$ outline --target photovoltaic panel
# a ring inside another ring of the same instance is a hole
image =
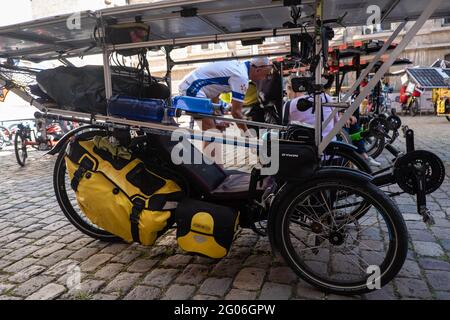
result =
[[[425,89],[430,88],[445,88],[449,87],[449,83],[447,79],[449,79],[449,75],[441,69],[435,68],[411,68],[406,70],[411,78],[417,82],[421,87]]]

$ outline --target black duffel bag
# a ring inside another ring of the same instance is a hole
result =
[[[75,67],[62,66],[52,69],[44,70],[38,73],[36,79],[39,86],[45,94],[52,98],[61,109],[82,112],[101,114],[106,114],[107,101],[106,101],[103,66],[95,66]],[[120,94],[142,98],[167,99],[171,95],[167,85],[152,81],[139,82],[137,75],[139,70],[130,68],[130,76],[126,76],[117,74],[113,74],[112,79],[112,87],[113,95]],[[116,69],[112,66],[112,73]]]

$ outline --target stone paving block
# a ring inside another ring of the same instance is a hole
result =
[[[436,299],[439,300],[450,300],[450,292],[442,291],[438,291],[436,292],[435,293]]]
[[[0,258],[9,254],[14,250],[12,249],[0,248]]]
[[[32,265],[9,277],[8,280],[11,282],[18,283],[22,283],[35,276],[43,272],[46,268],[42,266]]]
[[[11,284],[0,283],[0,295],[5,293],[9,291],[13,288],[15,287],[13,286],[15,285]]]
[[[38,261],[37,264],[44,266],[50,267],[50,266],[54,265],[70,256],[74,252],[69,250],[63,249],[57,251]]]
[[[295,293],[296,297],[303,298],[307,299],[322,300],[325,298],[325,294],[318,289],[312,286],[301,280],[297,285],[295,289]]]
[[[105,284],[105,281],[93,279],[88,279],[90,280],[83,280],[79,285],[75,287],[70,289],[63,297],[63,299],[69,299],[82,300],[91,299],[93,295],[94,294],[98,292],[101,287]]]
[[[78,261],[69,259],[65,260],[59,261],[59,262],[52,266],[47,270],[44,273],[44,275],[57,277],[63,275],[68,274],[72,269],[73,271],[76,267],[80,267]]]
[[[37,229],[37,230],[26,234],[26,237],[29,238],[34,239],[38,239],[42,238],[51,233],[51,230],[43,230],[41,226],[33,225],[29,227],[36,227]],[[26,229],[21,229],[24,230]]]
[[[441,240],[450,240],[450,230],[449,228],[431,227],[433,233],[436,237],[437,238]]]
[[[410,229],[412,230],[408,230],[409,235],[412,240],[416,241],[435,242],[436,240],[431,231],[425,230],[420,230]]]
[[[188,263],[193,259],[193,257],[188,255],[176,254],[176,255],[168,257],[169,258],[165,259],[161,265],[165,267],[176,268],[185,268]]]
[[[450,251],[450,240],[441,240],[441,243],[443,247],[446,251]]]
[[[118,254],[121,252],[125,250],[129,247],[129,244],[123,243],[115,243],[111,244],[108,244],[105,248],[101,250],[101,253],[106,253],[116,255],[114,254]]]
[[[77,250],[84,248],[90,243],[94,241],[94,239],[89,237],[78,238],[78,239],[74,241],[69,243],[66,247],[67,249],[76,251]],[[74,235],[68,235],[73,237]],[[76,236],[78,235],[75,235]]]
[[[233,283],[233,287],[238,289],[249,290],[258,290],[261,288],[266,272],[264,269],[258,268],[249,267],[247,268],[243,268],[238,274],[235,279]]]
[[[110,260],[113,256],[109,254],[95,254],[82,263],[80,267],[83,273],[84,272],[92,272],[103,264]]]
[[[0,231],[0,239],[2,239],[8,235],[12,233],[14,233],[20,230],[21,229],[13,226],[9,226],[9,227],[4,228],[1,230]]]
[[[112,279],[119,273],[123,270],[125,266],[123,264],[115,263],[108,263],[103,267],[96,272],[94,276],[97,278],[109,280]]]
[[[68,234],[59,239],[58,242],[63,243],[70,244],[72,243],[81,237],[82,237],[81,233],[79,233],[75,232],[75,233]]]
[[[450,291],[450,271],[426,270],[425,273],[429,283],[434,290],[441,291]]]
[[[16,273],[34,264],[38,261],[38,259],[32,258],[24,258],[24,259],[17,262],[3,269],[3,272],[12,273]]]
[[[230,259],[223,259],[215,265],[211,273],[212,276],[225,277],[234,277],[239,271],[242,267],[242,264],[240,260]]]
[[[223,297],[230,287],[232,282],[232,278],[207,278],[201,285],[199,291],[199,293],[207,295],[219,296]]]
[[[51,283],[42,288],[38,291],[27,297],[26,300],[48,300],[56,298],[63,293],[66,289],[64,286],[57,284]]]
[[[32,256],[35,258],[42,258],[47,256],[65,247],[65,244],[57,243],[53,243],[55,244],[50,244],[52,245],[45,246],[41,249],[34,252],[33,252]]]
[[[206,277],[209,271],[209,267],[204,265],[196,264],[189,264],[183,271],[176,279],[175,282],[183,284],[188,284],[197,285],[203,281]]]
[[[270,269],[268,280],[272,282],[287,284],[291,284],[297,281],[298,280],[298,276],[293,272],[291,268],[287,267],[275,267]]]
[[[419,278],[421,277],[421,273],[420,268],[416,261],[410,260],[406,260],[403,266],[398,275],[398,276],[402,277],[413,278]]]
[[[3,247],[8,247],[8,245],[14,242],[16,242],[15,240],[21,239],[25,234],[26,233],[15,232],[17,233],[12,233],[0,238],[0,245],[5,246]]]
[[[123,272],[119,274],[107,285],[105,289],[101,291],[107,293],[114,292],[119,292],[123,294],[130,290],[136,282],[139,279],[141,275],[140,274]]]
[[[143,284],[153,286],[160,287],[164,287],[168,285],[175,277],[179,271],[175,269],[164,269],[160,268],[162,269],[154,269],[151,273],[147,275],[143,281]]]
[[[423,299],[431,297],[431,293],[425,281],[420,279],[402,278],[396,277],[395,281],[399,294],[403,297],[411,297]]]
[[[238,259],[243,260],[247,258],[252,253],[253,249],[253,247],[243,246],[235,246],[233,245],[228,255],[227,256],[228,259]]]
[[[450,263],[445,261],[439,260],[437,259],[425,258],[423,259],[419,259],[419,262],[423,269],[430,270],[439,270],[450,271]]]
[[[82,261],[86,260],[93,255],[99,251],[99,249],[98,248],[84,247],[86,248],[82,248],[74,252],[70,257],[72,259],[74,259]]]
[[[34,242],[34,245],[40,246],[44,246],[46,247],[55,243],[55,242],[61,237],[50,234],[50,235],[44,237]],[[30,240],[32,239],[27,239]]]
[[[15,250],[1,259],[16,261],[20,260],[28,256],[32,253],[40,249],[40,247],[32,245],[28,246]]]
[[[164,295],[162,299],[165,300],[187,300],[192,296],[196,289],[196,287],[194,286],[188,285],[172,284],[168,289]]]
[[[0,301],[13,300],[23,300],[23,298],[19,297],[12,296],[8,295],[0,295]]]
[[[293,288],[289,285],[269,282],[267,282],[263,285],[259,298],[261,300],[288,300],[292,295]]]
[[[231,289],[227,295],[225,296],[225,300],[252,300],[256,299],[257,293],[254,291],[249,291],[237,289]]]
[[[159,262],[158,260],[144,259],[139,259],[141,260],[137,260],[130,265],[127,270],[130,272],[145,273],[149,271]]]
[[[421,256],[426,256],[437,257],[441,256],[445,253],[444,252],[442,248],[438,243],[432,242],[417,241],[413,241],[414,248],[417,254]]]
[[[121,252],[110,260],[113,262],[116,262],[126,264],[128,264],[134,260],[142,255],[142,254],[140,251],[136,250],[130,250],[128,249]]]
[[[62,228],[63,227],[69,224],[70,222],[66,220],[60,220],[62,221],[58,221],[44,227],[43,229],[46,230],[55,231]]]
[[[114,300],[118,300],[120,296],[115,294],[107,294],[99,293],[92,296],[92,300],[108,300],[106,301]]]
[[[43,287],[54,280],[54,278],[49,276],[39,275],[40,276],[36,276],[21,284],[12,290],[12,294],[19,296],[27,297]]]
[[[220,298],[214,296],[204,295],[196,295],[191,299],[194,300],[220,300]]]
[[[270,265],[272,261],[272,257],[269,255],[250,255],[245,261],[243,265],[245,266],[256,267],[267,269]]]
[[[155,287],[143,286],[137,286],[132,290],[125,296],[124,300],[154,300],[159,298],[161,294],[161,289]]]

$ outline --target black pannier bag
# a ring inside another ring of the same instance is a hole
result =
[[[66,110],[99,114],[106,115],[107,104],[105,92],[103,66],[91,66],[77,67],[61,66],[56,68],[40,71],[35,78],[39,86],[45,94],[52,98],[57,105],[62,109]],[[112,87],[113,95],[117,95],[121,94],[130,96],[143,98],[166,99],[170,97],[170,92],[168,86],[154,81],[141,83],[136,75],[140,72],[136,69],[128,68],[131,77],[121,74],[114,74],[116,68],[112,67]]]
[[[279,168],[276,176],[284,181],[304,179],[313,175],[319,166],[318,150],[315,144],[315,129],[300,125],[290,125],[286,130],[281,132],[279,140],[278,139],[279,150],[278,154],[271,154],[272,148],[271,144],[274,143],[273,139],[273,135],[268,135],[268,139],[264,139],[264,148],[266,148],[267,155],[273,163],[275,157],[278,157],[279,164]]]
[[[178,206],[175,212],[175,217],[177,225],[177,240],[178,244],[183,250],[200,254],[217,259],[226,256],[228,253],[238,227],[239,219],[239,212],[231,208],[192,199],[184,199]]]
[[[292,141],[280,140],[279,147],[279,170],[277,176],[278,177],[284,180],[292,180],[303,179],[312,176],[318,168],[319,164],[317,148],[315,146]]]

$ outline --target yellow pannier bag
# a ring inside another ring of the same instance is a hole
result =
[[[190,199],[185,199],[180,204],[175,213],[177,225],[177,240],[179,247],[188,252],[196,253],[217,259],[225,257],[229,251],[239,224],[239,212],[231,208],[226,207],[206,202]]]
[[[66,152],[65,162],[70,178],[72,188],[75,192],[79,207],[90,221],[99,227],[119,237],[128,242],[136,242],[146,245],[152,245],[160,234],[165,231],[172,214],[182,196],[182,190],[174,181],[152,171],[139,159],[133,157],[122,148],[112,147],[106,137],[96,137],[90,140],[76,140],[70,144]]]

